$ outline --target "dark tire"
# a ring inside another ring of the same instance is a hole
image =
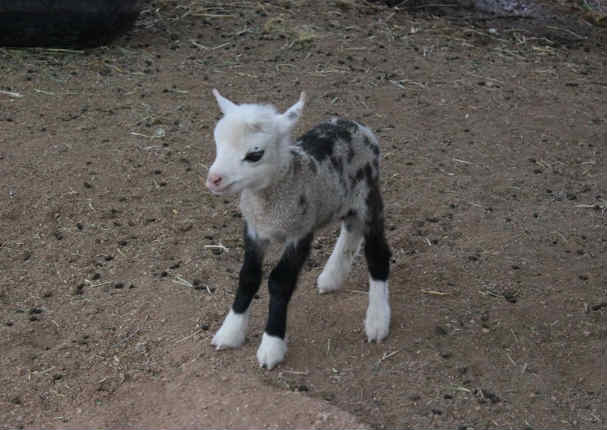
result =
[[[0,46],[29,47],[81,48],[98,46],[109,42],[131,29],[141,10],[143,4],[142,0],[0,0]]]

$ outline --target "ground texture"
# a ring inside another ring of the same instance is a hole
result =
[[[109,46],[85,51],[0,49],[0,428],[88,426],[248,426],[448,428],[602,428],[605,417],[601,368],[605,361],[605,247],[606,184],[603,177],[605,144],[605,21],[579,9],[538,36],[527,18],[457,15],[390,7],[380,2],[287,0],[268,2],[155,2],[145,9],[132,32]],[[289,313],[289,349],[286,361],[270,372],[259,368],[254,355],[266,320],[267,294],[264,287],[253,304],[249,341],[239,350],[215,351],[210,343],[233,298],[242,257],[242,222],[235,198],[212,196],[202,183],[214,155],[212,130],[219,113],[210,91],[214,86],[236,102],[273,102],[282,110],[295,102],[302,89],[310,96],[299,133],[330,115],[340,115],[367,123],[380,137],[388,236],[393,252],[391,291],[393,318],[390,337],[382,344],[366,344],[362,325],[366,306],[366,264],[359,256],[347,285],[337,293],[319,297],[313,285],[335,242],[337,227],[318,234]]]

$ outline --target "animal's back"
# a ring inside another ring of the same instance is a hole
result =
[[[340,118],[334,118],[321,123],[310,130],[296,141],[296,146],[316,163],[318,172],[309,179],[308,186],[313,206],[317,208],[319,224],[326,224],[344,216],[351,211],[363,210],[364,203],[360,201],[366,198],[371,182],[375,183],[378,179],[379,159],[379,145],[376,137],[368,128],[354,121]]]
[[[379,147],[376,137],[367,127],[354,121],[340,118],[333,118],[319,124],[297,139],[296,144],[320,163],[328,161],[337,169],[345,168],[349,170],[364,167],[364,163],[372,163],[379,158]]]

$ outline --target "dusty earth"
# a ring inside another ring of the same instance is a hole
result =
[[[248,426],[448,428],[603,428],[606,409],[602,381],[605,362],[605,219],[607,194],[605,179],[605,29],[576,9],[550,33],[535,34],[530,19],[457,16],[387,7],[379,2],[285,0],[273,2],[156,1],[144,10],[134,30],[110,46],[84,51],[0,48],[0,427]],[[233,100],[272,102],[286,109],[304,89],[310,97],[299,132],[334,114],[362,121],[377,131],[383,150],[383,181],[389,241],[394,252],[391,282],[393,317],[390,337],[380,345],[366,343],[362,326],[366,303],[366,265],[360,257],[344,290],[319,297],[313,285],[332,248],[338,228],[319,233],[290,309],[287,360],[272,371],[258,368],[255,353],[265,321],[268,294],[263,287],[254,305],[249,340],[242,349],[217,352],[209,345],[233,298],[243,252],[237,199],[212,196],[201,182],[214,156],[212,130],[219,113],[210,91],[215,86]]]

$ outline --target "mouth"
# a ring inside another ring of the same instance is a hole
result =
[[[226,185],[222,185],[218,187],[212,184],[211,184],[207,181],[206,185],[209,190],[214,194],[217,195],[229,194],[234,192],[235,185],[240,181],[235,181],[230,183]]]

